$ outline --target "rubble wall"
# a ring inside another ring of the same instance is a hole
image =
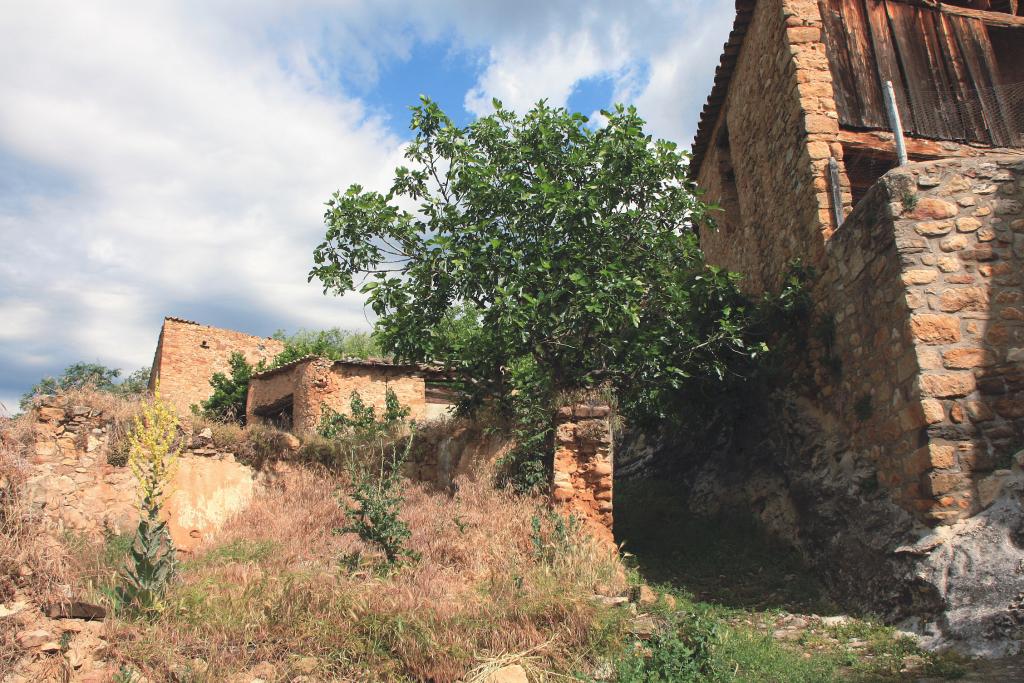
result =
[[[29,499],[56,528],[99,538],[108,533],[133,533],[139,519],[136,481],[127,466],[110,464],[112,424],[111,416],[87,406],[69,405],[61,396],[44,399],[35,411],[36,421],[33,427],[35,442],[29,460],[31,470],[28,480]],[[165,506],[166,517],[174,546],[180,551],[190,552],[232,515],[247,505],[261,484],[257,473],[251,468],[236,461],[233,454],[199,444],[182,452]]]

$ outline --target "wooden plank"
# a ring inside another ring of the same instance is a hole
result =
[[[842,16],[847,32],[851,64],[855,74],[864,114],[865,127],[886,126],[886,115],[882,85],[878,79],[874,53],[864,0],[845,0],[842,6],[843,10]]]
[[[868,157],[877,158],[881,160],[895,160],[895,148],[893,140],[883,140],[875,133],[845,130],[840,129],[838,141],[843,145],[844,149]],[[937,141],[914,138],[905,138],[908,157],[913,161],[940,159],[957,156],[964,156],[949,148],[941,142]]]
[[[894,44],[886,10],[886,0],[865,0],[865,6],[874,54],[876,71],[879,83],[883,84],[887,81],[892,81],[904,126],[908,128],[913,124],[906,96],[906,87],[900,69],[896,48]]]
[[[938,90],[937,106],[945,125],[950,131],[950,139],[959,140],[967,140],[967,129],[960,114],[957,96],[959,85],[954,67],[951,63],[952,57],[947,51],[943,33],[943,14],[928,10],[923,10],[919,12],[920,29],[929,59],[929,66]]]
[[[903,117],[906,133],[942,139],[963,139],[963,132],[956,136],[938,104],[938,92],[941,88],[939,76],[933,70],[934,59],[929,53],[929,47],[925,40],[926,32],[923,27],[930,22],[935,15],[911,5],[892,2],[885,5],[901,70],[906,79],[907,91],[912,111]],[[907,123],[908,117],[913,123]]]
[[[947,4],[939,4],[939,11],[947,14],[981,21],[985,24],[994,26],[1024,28],[1024,17],[1016,16],[1006,13],[978,10]]]
[[[855,70],[852,63],[846,31],[843,22],[843,0],[820,0],[819,7],[822,19],[822,34],[830,67],[834,95],[841,125],[861,128],[868,127],[865,121],[867,113],[861,99]]]
[[[940,15],[938,28],[952,88],[950,100],[955,104],[966,140],[985,143],[992,141],[986,129],[981,111],[976,102],[976,94],[972,92],[972,82],[966,66],[957,40],[950,24],[951,18],[947,15]]]
[[[1004,104],[995,94],[997,68],[989,39],[984,25],[978,20],[960,16],[950,17],[950,22],[970,77],[972,91],[968,95],[980,99],[980,110],[984,120],[984,126],[990,137],[991,143],[997,146],[1011,146],[1015,139],[1007,125],[1011,115]]]

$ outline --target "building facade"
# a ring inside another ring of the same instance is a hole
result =
[[[443,374],[424,366],[394,364],[379,360],[358,360],[354,359],[335,361],[318,357],[306,357],[271,370],[256,374],[251,378],[247,403],[247,422],[266,421],[299,434],[316,432],[325,408],[341,414],[349,413],[353,394],[357,393],[364,404],[373,408],[378,416],[383,414],[388,390],[394,393],[400,405],[409,410],[409,418],[420,422],[444,416],[455,401],[454,394],[446,389]]]
[[[701,243],[709,261],[743,273],[750,292],[777,290],[795,258],[812,269],[811,293],[819,329],[800,363],[806,386],[857,460],[868,461],[895,501],[925,524],[950,523],[983,510],[997,495],[1012,456],[1024,445],[1024,292],[1021,288],[1024,226],[1024,17],[1015,1],[994,2],[989,12],[963,6],[890,0],[738,0],[736,19],[693,145],[692,173],[709,200],[718,204],[717,229],[701,228]],[[885,103],[890,82],[905,134],[909,164],[898,168],[895,141]]]
[[[282,342],[272,338],[258,337],[235,331],[210,326],[174,317],[166,317],[162,325],[151,372],[150,389],[159,388],[161,396],[172,403],[181,416],[190,415],[192,405],[200,405],[212,395],[211,378],[217,372],[230,376],[230,356],[236,352],[241,353],[250,364],[269,363],[285,348]]]

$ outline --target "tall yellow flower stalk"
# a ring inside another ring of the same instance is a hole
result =
[[[159,520],[163,498],[172,479],[181,450],[180,443],[176,442],[179,420],[172,406],[159,397],[158,387],[152,398],[144,403],[140,414],[134,418],[133,428],[128,437],[129,451],[128,464],[138,482],[140,518],[129,560],[121,573],[122,582],[115,592],[117,606],[151,615],[159,613],[163,607],[162,596],[174,572],[174,550],[166,523]]]
[[[134,416],[133,428],[128,436],[129,455],[128,464],[138,483],[140,511],[154,521],[158,518],[162,498],[173,477],[181,450],[180,442],[176,443],[177,432],[180,422],[172,405],[160,398],[158,386],[152,398],[143,403],[141,414]]]

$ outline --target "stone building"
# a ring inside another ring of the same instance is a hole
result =
[[[210,379],[217,372],[230,376],[229,360],[232,353],[239,351],[253,366],[261,361],[269,362],[284,349],[282,341],[271,338],[258,337],[235,331],[213,327],[174,317],[166,317],[163,322],[151,372],[150,389],[154,388],[158,381],[161,395],[173,404],[181,415],[189,415],[191,406],[200,404],[212,395]]]
[[[1024,525],[1024,27],[1023,6],[1014,0],[992,0],[989,10],[978,10],[969,2],[934,3],[905,0],[738,0],[736,18],[694,140],[691,173],[709,201],[720,205],[715,228],[700,226],[700,241],[709,261],[743,273],[751,293],[777,290],[796,258],[811,269],[809,289],[814,309],[805,348],[793,362],[791,383],[765,414],[777,415],[773,438],[753,441],[743,464],[707,464],[696,480],[690,505],[718,505],[729,496],[804,551],[846,601],[895,619],[912,615],[938,638],[949,638],[978,653],[1017,651],[1023,636],[1024,547],[1019,534]],[[890,81],[910,163],[900,166],[886,102]]]
[[[250,382],[247,404],[247,421],[264,420],[298,433],[309,433],[315,431],[325,407],[342,414],[348,412],[353,392],[357,392],[364,403],[374,408],[379,416],[384,410],[387,390],[394,392],[400,404],[410,410],[410,418],[419,421],[428,420],[446,415],[456,399],[444,382],[446,374],[425,366],[393,364],[385,361],[348,359],[336,361],[310,356],[255,375]]]
[[[1024,443],[1024,295],[1021,291],[1024,155],[1024,20],[1016,3],[1006,3],[1005,11],[978,11],[950,3],[932,6],[900,0],[738,0],[736,19],[693,145],[692,173],[709,198],[721,206],[717,230],[702,229],[701,243],[710,261],[744,273],[753,292],[778,288],[794,258],[814,268],[813,294],[819,316],[834,329],[828,348],[811,349],[811,372],[824,405],[848,432],[853,445],[877,466],[879,480],[901,504],[928,523],[949,522],[976,513],[986,500],[977,488]],[[891,80],[912,164],[899,169],[885,106],[885,82]]]

